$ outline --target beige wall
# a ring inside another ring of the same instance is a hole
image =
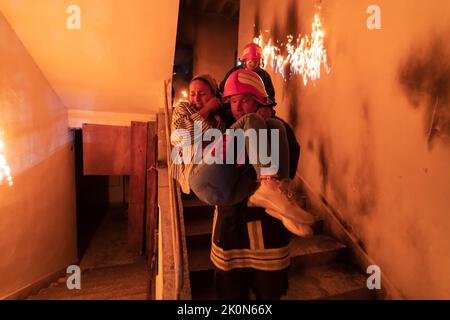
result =
[[[0,299],[76,262],[76,225],[75,202],[74,159],[71,134],[68,129],[66,109],[0,12],[0,127],[5,133],[6,155],[12,171],[14,184],[11,188],[5,184],[0,186]]]
[[[195,37],[194,54],[194,75],[202,73],[208,73],[217,79],[218,82],[222,81],[227,72],[234,66],[235,52],[237,48],[238,34],[238,23],[225,18],[211,17],[203,17],[198,20]]]
[[[72,126],[80,126],[82,122],[120,124],[134,120],[152,120],[158,109],[164,107],[164,81],[171,78],[174,54],[179,0],[156,1],[140,0],[75,0],[23,0],[18,4],[16,0],[0,0],[0,8],[8,21],[60,98],[70,111],[69,115]],[[66,22],[70,15],[65,12],[70,5],[78,5],[81,10],[81,30],[69,30],[66,26]]]
[[[366,9],[373,1],[360,0],[354,1],[323,1],[323,14],[329,59],[332,69],[331,75],[325,76],[313,86],[304,87],[298,78],[285,83],[271,71],[279,103],[277,112],[292,124],[303,147],[299,173],[316,191],[324,194],[359,238],[369,254],[407,298],[450,298],[450,190],[449,186],[450,176],[450,112],[449,108],[450,76],[450,45],[447,39],[450,32],[450,2],[446,0],[427,1],[417,0],[375,1],[382,9],[382,31],[369,31],[366,26]],[[268,29],[283,40],[289,32],[310,31],[314,1],[247,0],[241,2],[239,49],[251,40],[255,24],[263,30]]]
[[[192,46],[193,52],[193,76],[207,73],[212,75],[218,82],[222,81],[227,72],[234,66],[235,60],[235,53],[238,43],[238,21],[233,20],[224,16],[203,14],[192,9],[185,8],[181,13],[178,30],[177,41],[182,44]],[[188,85],[188,79],[183,79],[180,77],[174,77],[175,101],[182,97],[181,91],[186,90]]]

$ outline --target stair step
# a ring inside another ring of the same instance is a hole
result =
[[[213,207],[213,208],[215,207],[201,201],[200,199],[196,198],[184,198],[182,201],[182,203],[184,208],[197,207]]]
[[[316,236],[305,238],[295,237],[297,236],[292,237],[290,241],[291,267],[297,267],[319,265],[336,262],[344,255],[346,247],[345,245],[326,235],[316,235]]]
[[[144,293],[140,293],[129,295],[123,295],[111,298],[108,300],[147,300],[147,294],[145,291]],[[97,298],[96,300],[98,300]]]
[[[289,279],[289,287],[286,295],[282,297],[282,300],[369,300],[375,299],[375,293],[366,287],[366,280],[365,276],[358,272],[350,266],[342,263],[308,267],[303,270],[297,268],[290,270]],[[215,299],[214,278],[214,274],[212,270],[204,272],[195,272],[191,273],[192,300],[210,300]]]
[[[125,282],[130,282],[147,276],[147,268],[145,263],[146,262],[142,261],[138,263],[119,265],[112,266],[85,270],[81,270],[82,282],[86,285],[91,285],[92,283],[99,284],[109,284],[110,279],[116,279]]]
[[[318,265],[335,262],[343,255],[346,246],[325,235],[319,235],[307,238],[292,237],[290,244],[291,264],[293,268],[309,265]],[[188,243],[189,267],[191,272],[206,271],[214,268],[210,258],[210,241],[207,245],[199,242]]]
[[[195,272],[190,273],[191,290],[193,300],[212,300],[216,299],[215,287],[214,282],[215,281],[214,270],[207,270],[209,271]]]
[[[212,227],[214,211],[213,206],[209,209],[206,207],[201,210],[197,207],[191,207],[184,210],[185,229],[187,238],[191,237],[204,236],[211,236],[212,232]],[[323,220],[318,220],[312,227],[316,235],[322,234],[323,230]]]
[[[81,290],[68,290],[66,284],[66,278],[59,279],[47,288],[42,290],[35,296],[28,298],[31,300],[67,300],[71,299],[88,300],[97,300],[120,299],[129,300],[142,299],[146,299],[147,294],[148,278],[145,261],[133,264],[114,266],[81,271]]]
[[[374,293],[367,288],[366,283],[366,277],[347,264],[339,263],[341,264],[330,264],[305,268],[298,268],[290,270],[289,279],[289,286],[287,295],[283,296],[282,300],[306,300],[329,299],[338,299],[343,300],[354,299],[358,299],[362,300],[375,298]]]
[[[30,298],[30,300],[146,300],[147,296],[146,287],[138,287],[132,288],[116,285],[108,288],[91,288],[91,290],[87,290],[83,287],[79,290],[69,290],[65,287],[58,291],[53,291]]]
[[[189,268],[190,272],[196,272],[212,270],[213,269],[213,265],[210,259],[210,254],[211,246],[210,242],[206,245],[202,243],[197,243],[189,242],[188,245],[188,250]]]
[[[215,206],[210,205],[201,201],[194,193],[186,194],[182,193],[182,203],[186,222],[185,223],[187,231],[187,236],[189,236],[189,232],[188,229],[191,228],[189,225],[191,222],[195,224],[200,223],[203,228],[199,227],[192,227],[193,230],[193,235],[202,235],[208,232],[211,233],[212,218],[214,214]],[[320,234],[323,232],[324,220],[318,220],[312,227],[315,234]]]
[[[212,233],[213,215],[214,213],[212,209],[211,211],[204,211],[190,212],[184,215],[185,221],[185,225],[186,235],[188,238],[198,236],[211,235]]]

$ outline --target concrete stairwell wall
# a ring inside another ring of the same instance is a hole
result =
[[[237,45],[237,29],[238,25],[234,21],[224,18],[220,19],[212,17],[203,17],[197,21],[197,30],[194,51],[194,75],[198,74],[207,73],[211,74],[218,82],[222,81],[227,72],[234,66],[235,60],[235,52]]]
[[[177,36],[177,40],[178,44],[184,45],[192,48],[192,69],[193,76],[208,73],[216,79],[220,84],[226,74],[235,64],[238,36],[238,21],[225,16],[203,14],[195,10],[181,7],[179,21]],[[189,79],[184,79],[179,76],[174,78],[175,101],[182,97],[181,90],[187,90]],[[186,56],[182,56],[177,59],[186,59]]]
[[[5,185],[0,187],[0,298],[15,297],[25,289],[76,261],[75,187],[73,138],[68,128],[79,128],[84,123],[129,126],[131,121],[148,121],[154,119],[156,113],[165,103],[164,81],[171,79],[176,38],[179,0],[159,1],[101,1],[83,0],[71,2],[55,0],[29,1],[0,0],[0,129],[5,131],[6,154],[14,176],[14,186],[10,188]],[[77,28],[77,10],[80,23]]]
[[[315,192],[322,194],[337,211],[345,226],[349,228],[369,255],[406,298],[450,298],[450,189],[450,45],[447,39],[450,32],[450,2],[446,0],[427,1],[417,0],[338,1],[322,0],[322,16],[326,34],[325,43],[332,72],[327,76],[323,71],[320,80],[305,87],[298,76],[286,82],[269,68],[275,85],[278,103],[277,112],[293,126],[302,146],[302,154],[298,174],[303,177]],[[285,41],[288,34],[311,33],[315,0],[247,0],[241,2],[239,38],[239,50],[253,38],[255,30],[268,33],[274,40]],[[368,30],[367,25],[367,7],[377,4],[381,10],[381,30]]]
[[[4,130],[5,154],[12,171],[14,184],[11,188],[6,184],[0,185],[0,299],[24,297],[19,294],[34,284],[77,261],[75,199],[74,160],[72,136],[68,128],[67,111],[0,11],[0,131]]]

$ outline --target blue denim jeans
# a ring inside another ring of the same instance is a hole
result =
[[[195,166],[192,170],[189,180],[190,188],[200,200],[211,205],[233,205],[241,202],[255,192],[259,185],[258,178],[263,173],[262,169],[268,167],[261,162],[258,154],[256,163],[248,164],[239,167],[234,164],[210,164],[203,162]],[[265,120],[257,114],[253,113],[244,116],[235,122],[230,129],[243,129],[244,132],[249,129],[254,129],[257,131],[261,129],[279,129],[279,151],[278,149],[279,157],[277,175],[280,179],[289,178],[289,148],[285,126],[280,120],[272,119]],[[253,151],[247,138],[245,145],[245,150],[248,156]],[[268,134],[268,146],[270,151],[270,144],[274,142],[270,140],[270,134]],[[259,135],[257,141],[259,144]]]

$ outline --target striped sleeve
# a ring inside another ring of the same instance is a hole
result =
[[[202,135],[206,130],[211,128],[211,125],[186,102],[180,102],[175,108],[172,115],[171,132],[172,130],[171,139],[171,144],[175,146],[194,144],[197,142],[202,141]]]

